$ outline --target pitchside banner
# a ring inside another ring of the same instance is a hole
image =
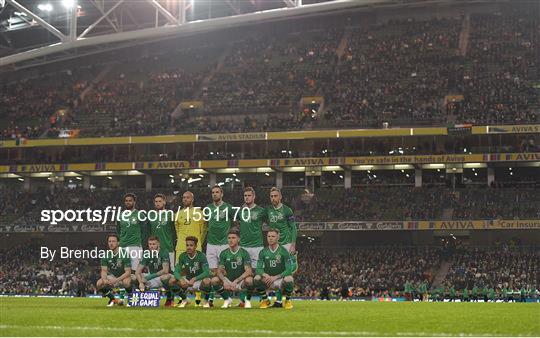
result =
[[[301,222],[297,224],[300,231],[364,231],[403,230],[499,230],[540,229],[540,219],[538,220],[470,220],[448,221],[359,221],[337,222]],[[54,225],[46,224],[20,225],[0,224],[0,232],[30,232],[43,233],[52,232],[56,233],[61,232],[114,232],[115,228],[114,224],[60,224]]]
[[[467,220],[461,221],[458,221],[368,221],[346,222],[301,222],[298,226],[299,230],[318,231],[362,231],[385,230],[499,230],[540,229],[540,220]]]
[[[371,221],[361,221],[357,222],[301,222],[298,226],[299,230],[311,230],[334,231],[353,230],[351,231],[364,230],[402,230],[405,228],[403,226],[404,222],[396,221],[381,222]]]
[[[413,223],[417,223],[418,227],[411,230],[426,230],[487,230],[494,229],[498,230],[511,229],[540,229],[540,220],[473,220],[469,221],[429,221],[411,222]]]
[[[0,224],[0,232],[40,232],[44,233],[51,232],[115,232],[117,227],[113,224],[81,224],[77,223],[67,224],[61,224],[51,225],[47,223],[42,223],[37,225],[33,224],[6,224]]]
[[[159,307],[160,301],[161,296],[159,291],[143,291],[145,292],[138,291],[134,291],[129,299],[130,305],[133,307]]]

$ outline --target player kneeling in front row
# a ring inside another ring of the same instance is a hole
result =
[[[268,247],[264,248],[259,255],[254,283],[261,297],[260,308],[267,308],[271,305],[267,295],[268,291],[282,290],[286,298],[284,306],[287,309],[292,309],[293,307],[290,297],[294,287],[292,274],[293,272],[293,264],[290,253],[282,246],[278,244],[280,234],[278,229],[270,229],[267,234]]]
[[[246,299],[244,303],[244,308],[251,308],[251,298],[253,282],[251,260],[249,253],[243,248],[239,247],[240,235],[239,231],[235,229],[231,229],[228,233],[228,243],[229,247],[221,252],[219,258],[219,264],[217,272],[217,276],[212,279],[212,284],[215,291],[225,299],[222,308],[228,308],[232,305],[231,293],[239,291],[247,290]]]
[[[123,304],[126,291],[131,292],[131,265],[130,258],[126,256],[124,257],[120,255],[119,242],[119,237],[115,234],[109,234],[107,237],[107,244],[109,249],[105,258],[102,258],[100,263],[101,267],[101,277],[96,284],[96,289],[101,291],[104,297],[109,297],[108,307],[112,306],[116,304],[122,305]],[[113,289],[120,287],[120,300],[117,301],[114,296]]]
[[[159,289],[162,287],[169,290],[169,280],[171,276],[169,273],[169,252],[161,250],[159,238],[155,236],[148,237],[148,247],[151,254],[141,260],[135,274],[138,281],[139,290],[144,291],[147,289]],[[167,292],[167,300],[165,306],[171,306],[173,301],[171,292]],[[145,266],[148,270],[148,273],[143,273]]]
[[[202,252],[196,250],[198,239],[192,236],[188,236],[185,241],[186,243],[186,251],[181,254],[180,255],[174,271],[174,277],[170,279],[169,285],[173,288],[179,289],[179,292],[181,300],[177,305],[177,307],[184,308],[190,303],[187,300],[187,292],[189,291],[194,292],[201,291],[205,293],[206,302],[203,307],[208,309],[210,306],[208,299],[211,288],[211,282],[210,278],[211,274],[206,257]]]

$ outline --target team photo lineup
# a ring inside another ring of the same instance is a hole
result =
[[[101,260],[101,278],[97,281],[96,288],[109,298],[108,306],[121,305],[131,306],[127,298],[133,286],[142,291],[149,289],[165,289],[167,298],[164,306],[173,306],[174,296],[178,295],[180,299],[176,307],[183,308],[188,305],[187,292],[195,292],[196,304],[206,308],[213,307],[214,295],[224,298],[223,308],[231,307],[233,294],[242,293],[240,307],[251,308],[251,296],[256,293],[260,298],[260,308],[270,307],[269,292],[278,294],[273,306],[292,310],[293,275],[297,268],[296,247],[297,228],[292,210],[281,202],[281,191],[273,187],[269,193],[272,204],[268,209],[255,204],[255,190],[250,187],[244,189],[244,206],[249,209],[248,217],[240,217],[236,221],[231,205],[223,201],[223,190],[218,184],[211,189],[213,202],[206,207],[211,211],[207,221],[203,219],[201,208],[194,208],[194,194],[188,190],[182,194],[183,209],[173,218],[160,219],[143,224],[136,208],[136,195],[128,192],[124,197],[124,208],[129,211],[128,220],[118,222],[118,233],[107,235],[107,247],[114,253]],[[165,209],[165,196],[157,193],[154,197],[154,206],[157,211]],[[263,224],[267,225],[266,246],[263,240]],[[154,253],[143,259],[143,247]],[[115,298],[114,289],[119,289],[119,299]],[[206,253],[201,250],[206,241]],[[200,304],[202,292],[205,304]]]
[[[0,0],[0,336],[216,337],[540,337],[540,0]]]

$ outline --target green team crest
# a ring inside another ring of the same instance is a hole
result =
[[[251,212],[251,220],[253,221],[257,219],[259,215],[260,214],[256,211],[252,211],[254,212]]]

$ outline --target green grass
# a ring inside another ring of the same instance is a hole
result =
[[[105,308],[106,299],[60,298],[0,298],[0,336],[119,336],[241,336],[367,336],[389,335],[412,336],[441,335],[471,335],[478,336],[489,335],[514,336],[519,335],[540,336],[540,303],[409,303],[295,301],[293,310],[273,308],[262,310],[257,308],[249,309],[234,308],[223,310],[218,307],[211,309],[190,307],[185,309],[167,308],[129,308],[123,307]]]

